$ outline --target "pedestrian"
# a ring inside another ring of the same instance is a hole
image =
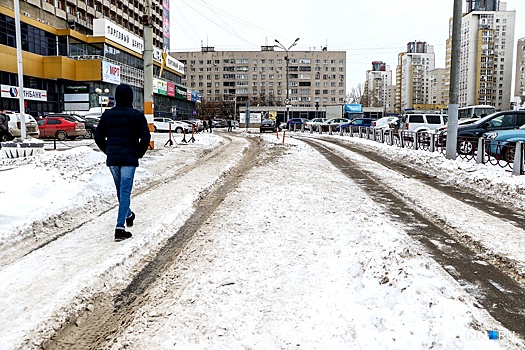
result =
[[[11,139],[9,131],[9,125],[8,127],[9,118],[5,109],[0,114],[0,142],[3,142],[8,141]]]
[[[213,123],[213,121],[211,117],[208,121],[208,124],[209,132],[212,133]]]
[[[203,132],[207,132],[208,130],[208,124],[206,119],[203,119]]]
[[[231,119],[228,119],[227,122],[228,132],[232,131],[232,123]]]
[[[95,132],[95,141],[101,151],[107,155],[106,163],[114,179],[119,206],[114,240],[118,242],[132,237],[131,233],[125,230],[125,226],[132,227],[135,215],[130,208],[130,199],[135,171],[139,164],[139,159],[144,156],[149,146],[151,137],[147,121],[143,112],[133,108],[133,92],[131,87],[125,84],[121,84],[116,87],[115,98],[116,106],[111,109],[105,110],[101,117]]]

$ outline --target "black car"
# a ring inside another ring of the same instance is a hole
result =
[[[275,120],[269,119],[265,119],[267,120],[263,120],[260,125],[260,132],[262,133],[266,131],[276,132],[276,124]]]
[[[505,130],[516,129],[525,124],[525,110],[508,110],[494,113],[484,117],[470,124],[458,125],[457,136],[457,149],[459,154],[470,154],[477,149],[478,140],[484,133],[496,130]],[[446,129],[441,131],[438,137],[438,142],[442,144],[446,144]]]
[[[98,124],[99,118],[91,117],[83,117],[76,114],[71,114],[67,116],[78,122],[81,122],[85,124],[86,133],[83,138],[89,139],[93,139],[94,137],[95,130]]]

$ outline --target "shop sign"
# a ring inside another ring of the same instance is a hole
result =
[[[24,95],[24,99],[31,100],[43,101],[47,101],[47,90],[40,90],[28,88],[23,88]],[[4,98],[14,98],[12,99],[20,98],[19,93],[19,88],[15,86],[4,85],[0,85],[1,89],[1,97]]]

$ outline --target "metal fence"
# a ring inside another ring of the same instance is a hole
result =
[[[405,131],[396,131],[388,129],[377,129],[369,127],[365,127],[353,126],[349,128],[341,128],[336,125],[310,125],[305,128],[304,125],[299,129],[294,129],[293,131],[345,136],[363,138],[397,147],[446,154],[446,139],[437,133],[428,131],[415,132]],[[468,137],[458,137],[456,158],[483,164],[489,164],[503,168],[508,168],[516,175],[521,175],[525,174],[525,155],[523,151],[523,142],[503,142],[490,140],[482,138]]]

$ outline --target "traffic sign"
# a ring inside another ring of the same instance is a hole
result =
[[[288,105],[291,103],[291,100],[288,98],[285,99],[285,104]]]

